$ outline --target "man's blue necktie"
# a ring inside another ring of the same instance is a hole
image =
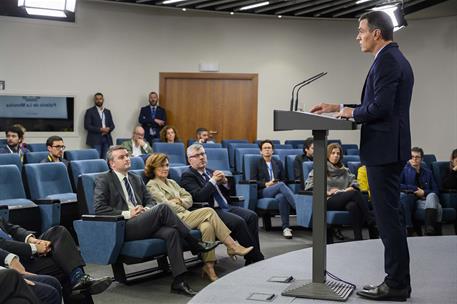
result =
[[[229,209],[229,207],[226,200],[221,193],[218,185],[216,185],[216,191],[214,194],[214,198],[218,204],[221,209],[225,209],[225,210]],[[209,182],[210,178],[208,174],[205,172],[203,175],[204,180],[207,182]]]
[[[128,195],[128,197],[131,203],[135,206],[137,205],[136,200],[134,195],[133,190],[129,182],[128,181],[127,177],[124,177],[124,182]]]

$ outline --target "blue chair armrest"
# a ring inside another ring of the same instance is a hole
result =
[[[125,226],[125,222],[122,216],[105,216],[83,215],[81,220],[74,221],[74,227],[77,234],[81,252],[84,259],[87,263],[100,264],[105,265],[115,263],[118,257],[124,242]]]
[[[244,202],[242,206],[243,207],[247,209],[249,209],[253,211],[256,211],[257,199],[257,184],[255,183],[240,183],[236,184],[236,192],[239,196],[243,196],[244,198]]]
[[[298,225],[303,227],[310,228],[312,225],[312,196],[310,195],[295,195],[296,208],[297,224]]]
[[[59,224],[61,220],[61,204],[59,200],[51,199],[38,199],[33,202],[37,204],[40,210],[41,218],[41,231],[44,232],[50,228]]]

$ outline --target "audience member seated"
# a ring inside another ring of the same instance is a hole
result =
[[[138,156],[146,154],[152,153],[152,149],[148,142],[144,140],[145,131],[144,130],[140,125],[138,125],[133,129],[133,134],[131,140],[127,140],[122,143],[122,145],[128,152],[130,156]]]
[[[339,144],[334,143],[327,146],[327,210],[338,210],[342,211],[346,210],[350,212],[355,240],[362,240],[362,230],[364,223],[368,224],[370,238],[378,238],[378,233],[375,224],[374,218],[370,213],[367,205],[359,191],[358,185],[354,175],[343,165],[342,160],[343,151]],[[305,190],[313,190],[313,169],[309,174],[305,184]]]
[[[172,179],[168,179],[169,167],[168,157],[165,154],[160,153],[156,154],[152,154],[147,160],[145,168],[145,175],[150,179],[147,184],[147,188],[156,202],[167,204],[189,228],[193,229],[197,228],[202,232],[202,241],[214,242],[216,237],[226,245],[228,255],[233,257],[236,255],[244,256],[251,251],[253,247],[246,248],[236,243],[230,235],[231,232],[218,216],[214,209],[206,207],[190,211],[188,210],[193,204],[192,196]],[[202,275],[207,275],[210,280],[214,281],[218,279],[214,266],[216,259],[215,251],[212,250],[202,255],[204,265],[202,269]]]
[[[26,142],[26,140],[25,138],[27,130],[26,129],[22,124],[14,124],[13,127],[17,127],[21,129],[23,133],[23,136],[20,144],[21,148],[26,148],[30,150]]]
[[[279,211],[282,223],[283,236],[287,239],[292,239],[292,231],[289,226],[289,222],[290,208],[296,208],[295,198],[291,189],[284,183],[285,179],[285,171],[281,161],[273,158],[273,144],[271,140],[264,140],[259,143],[260,152],[262,156],[254,167],[251,175],[253,180],[257,180],[259,198],[276,198],[279,202]]]
[[[62,226],[55,226],[49,229],[38,238],[35,237],[34,232],[25,229],[17,225],[12,224],[3,219],[0,219],[0,248],[9,254],[1,261],[5,261],[16,270],[20,270],[25,268],[27,272],[53,276],[59,280],[63,287],[63,291],[64,299],[67,300],[73,292],[87,292],[90,294],[97,294],[102,292],[108,288],[112,281],[109,277],[95,279],[84,272],[83,267],[85,263],[70,233]]]
[[[168,126],[163,127],[160,132],[160,140],[161,142],[170,143],[174,143],[179,142],[179,137],[178,137],[176,129],[172,126],[170,125],[166,125]]]
[[[141,108],[139,116],[138,121],[142,126],[145,132],[145,137],[151,146],[154,139],[159,138],[159,134],[160,130],[166,123],[166,110],[158,105],[159,101],[159,95],[155,92],[150,92],[148,97],[149,105],[145,106]]]
[[[215,248],[219,243],[200,242],[191,235],[189,229],[173,212],[166,204],[156,204],[140,176],[128,171],[131,165],[128,152],[123,146],[113,146],[108,149],[107,158],[111,170],[98,176],[95,182],[94,197],[95,211],[97,215],[121,215],[126,219],[125,230],[125,240],[128,241],[152,238],[159,238],[166,241],[168,255],[174,279],[171,286],[171,292],[180,293],[191,296],[197,294],[184,280],[183,275],[187,270],[184,262],[182,238],[187,242],[193,254],[207,252]]]
[[[256,213],[250,210],[240,207],[230,205],[229,187],[227,179],[222,171],[218,170],[214,171],[207,168],[207,158],[204,147],[196,142],[187,148],[187,155],[190,168],[182,174],[181,181],[181,186],[191,194],[193,201],[198,202],[208,202],[228,228],[232,231],[231,236],[243,246],[248,247],[253,246],[254,248],[250,253],[245,256],[246,265],[265,259],[260,250],[258,230],[258,218]]]
[[[450,164],[448,173],[443,177],[442,184],[443,189],[448,190],[457,190],[457,149],[454,149],[451,154]]]
[[[215,141],[211,140],[209,130],[205,128],[197,128],[196,133],[196,139],[197,143],[203,144],[204,143],[215,143],[213,142]]]
[[[0,266],[0,285],[2,290],[0,294],[0,303],[5,304],[38,304],[42,303],[51,304],[61,304],[62,299],[61,292],[61,287],[57,279],[50,276],[37,275],[28,273],[22,268],[19,270],[13,269],[14,265],[10,265],[10,269]],[[0,265],[7,266],[3,261],[6,253],[0,249]]]
[[[295,158],[293,168],[294,166],[294,176],[295,180],[300,180],[301,188],[304,189],[304,181],[307,177],[303,177],[303,168],[302,166],[303,162],[309,161],[313,161],[314,146],[312,137],[310,137],[305,140],[303,148],[303,154],[301,155],[297,155]]]
[[[438,198],[439,190],[437,184],[433,177],[432,171],[422,166],[422,161],[424,153],[422,149],[418,147],[413,147],[411,150],[411,158],[404,168],[401,174],[401,191],[413,196],[416,201],[416,208],[423,209],[425,210],[425,231],[426,235],[437,235],[441,234],[442,208]]]
[[[7,128],[5,132],[7,141],[6,145],[0,148],[0,153],[4,153],[19,154],[21,160],[23,163],[24,158],[24,154],[30,152],[27,148],[21,146],[23,139],[24,133],[20,127],[14,126],[12,126]]]
[[[61,162],[66,165],[65,166],[69,167],[68,166],[69,161],[63,158],[65,147],[63,140],[60,136],[52,136],[47,139],[46,143],[47,147],[49,153],[47,157],[41,161],[41,163],[54,162]]]

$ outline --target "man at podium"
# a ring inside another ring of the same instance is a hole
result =
[[[413,74],[410,64],[400,51],[397,43],[393,42],[393,25],[391,19],[386,13],[379,11],[373,11],[360,16],[357,39],[363,52],[370,53],[375,56],[364,85],[361,104],[357,105],[319,104],[311,108],[310,113],[339,112],[339,117],[346,118],[352,118],[358,123],[362,124],[361,132],[360,155],[362,163],[366,165],[369,185],[379,231],[385,250],[385,271],[387,275],[379,286],[368,285],[356,294],[368,299],[390,301],[403,301],[410,296],[411,291],[409,263],[409,254],[406,236],[406,229],[400,221],[399,207],[400,191],[400,174],[405,163],[409,158],[411,142],[410,136],[409,111],[414,80]]]

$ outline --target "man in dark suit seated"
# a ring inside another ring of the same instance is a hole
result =
[[[46,143],[47,147],[49,153],[47,157],[41,161],[41,163],[56,162],[62,162],[65,166],[69,167],[68,166],[69,161],[63,158],[65,147],[62,137],[58,136],[52,136],[47,139]]]
[[[183,257],[183,248],[181,238],[187,242],[193,254],[210,251],[216,247],[219,243],[200,242],[191,235],[189,229],[173,212],[166,204],[156,204],[139,175],[128,172],[131,164],[128,152],[123,146],[113,146],[108,149],[107,158],[111,171],[97,176],[95,183],[94,198],[95,211],[97,215],[121,215],[126,219],[125,236],[126,241],[154,238],[159,238],[166,241],[168,256],[174,278],[171,287],[171,292],[180,293],[191,296],[197,293],[184,281],[183,274],[187,271]]]
[[[300,180],[300,186],[303,191],[304,189],[304,182],[307,178],[307,176],[303,176],[303,162],[309,161],[313,161],[314,146],[312,137],[310,137],[305,140],[303,148],[303,154],[299,155],[295,157],[293,165],[294,169],[294,176],[295,180]]]
[[[138,120],[142,126],[145,132],[145,138],[149,143],[152,146],[153,139],[159,138],[161,129],[166,123],[166,110],[158,105],[159,99],[157,92],[150,92],[149,97],[149,105],[141,108]]]
[[[28,274],[22,268],[21,273],[13,268],[14,266],[10,269],[0,266],[0,285],[2,290],[0,293],[0,303],[5,304],[38,304],[42,303],[51,304],[61,304],[62,297],[61,294],[61,287],[57,279],[50,276]],[[0,248],[0,265],[2,265],[3,257],[5,254]]]
[[[115,127],[112,116],[110,111],[104,107],[104,97],[102,93],[96,93],[94,96],[94,100],[95,106],[88,109],[85,114],[84,121],[84,128],[88,131],[87,135],[86,144],[98,151],[100,158],[104,159],[106,154],[107,149],[113,144],[111,133]]]
[[[229,191],[227,179],[222,171],[214,171],[207,168],[207,159],[205,151],[201,144],[195,143],[187,148],[187,156],[191,167],[183,173],[181,179],[181,186],[187,190],[192,196],[193,200],[197,202],[208,202],[210,207],[214,208],[217,213],[222,220],[232,232],[232,237],[245,247],[253,246],[254,248],[250,253],[245,256],[246,264],[254,263],[265,258],[260,250],[258,231],[258,218],[255,212],[247,209],[230,205]]]
[[[63,293],[64,299],[68,299],[72,293],[82,293],[97,294],[102,292],[108,288],[112,281],[109,277],[94,279],[89,275],[84,273],[83,267],[85,264],[76,245],[69,232],[62,226],[56,226],[52,227],[45,232],[38,238],[35,237],[34,232],[27,230],[17,225],[12,224],[0,217],[0,247],[5,255],[2,260],[0,256],[0,263],[4,261],[8,266],[15,265],[16,270],[25,268],[28,272],[46,275],[50,275],[57,278],[63,286]]]
[[[7,140],[7,144],[5,146],[1,147],[0,148],[0,153],[8,154],[9,153],[14,154],[18,154],[19,155],[22,162],[23,162],[23,158],[26,153],[30,152],[28,149],[22,146],[23,136],[24,138],[24,132],[20,127],[16,126],[11,126],[6,129],[5,134]]]

